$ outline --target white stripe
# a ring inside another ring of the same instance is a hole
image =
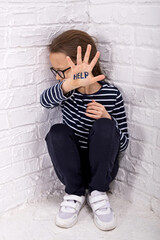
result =
[[[68,109],[68,111],[69,111],[80,118],[79,119],[78,118],[76,119],[76,118],[73,118],[73,116],[72,115],[70,115],[72,119],[72,118],[79,121],[80,124],[81,123],[82,125],[85,125],[88,126],[89,128],[92,127],[92,125],[94,123],[94,120],[92,120],[92,122],[91,122],[92,124],[88,124],[83,122],[83,121],[81,121],[82,120],[82,117],[75,112],[74,112],[67,108],[66,104],[63,109],[64,112],[66,112],[68,114],[68,112],[65,111],[65,108]],[[83,119],[85,119],[86,121],[88,121],[87,117],[86,118],[83,118]],[[81,119],[80,121],[79,119]],[[84,115],[85,116],[85,115]],[[90,121],[91,121],[91,120]]]
[[[123,119],[127,118],[124,116],[125,117],[117,118],[116,119],[117,121]]]
[[[87,144],[87,142],[79,140],[79,142]]]
[[[125,113],[125,111],[117,113],[114,113],[114,115],[119,115],[123,113]]]
[[[99,95],[92,94],[88,94],[88,95],[87,97],[87,93],[86,96],[85,96],[87,100],[91,100],[89,97],[90,96],[98,97],[101,96],[111,96],[115,95],[115,96],[118,94],[112,94],[114,93],[108,94],[109,93],[106,93],[102,94],[97,94]],[[75,91],[75,95],[80,96],[84,94],[80,94],[76,92]],[[114,100],[116,99],[112,99],[110,100]],[[102,100],[101,98],[100,100]]]
[[[69,115],[72,119],[79,122],[79,120],[74,118],[71,114],[68,113],[64,110],[65,113]],[[85,130],[89,131],[90,130],[84,127],[81,127],[83,126],[76,123],[76,127],[77,126],[84,129]],[[74,123],[76,122],[69,120]]]
[[[50,103],[48,103],[45,97],[45,94],[47,90],[43,93],[43,98],[47,105],[52,106]]]
[[[49,95],[48,91],[49,93],[49,88],[46,92],[48,98],[52,104],[55,104],[56,100],[54,103],[50,98]],[[54,99],[54,98],[53,97],[53,99]]]
[[[40,101],[41,105],[47,108],[49,108],[49,106],[44,104],[42,100],[42,94],[40,97]]]
[[[115,105],[117,105],[123,102],[123,98],[120,102],[115,103]]]
[[[117,110],[121,109],[119,108],[124,108],[124,106],[121,106],[117,108],[114,108],[114,111]]]
[[[87,134],[88,136],[89,132],[87,132],[81,131],[68,124],[68,121],[67,123],[65,119],[64,119],[67,124],[68,125],[73,129],[81,133]],[[65,116],[69,121],[74,122],[72,121]]]
[[[75,131],[75,135],[76,135],[82,138],[87,139],[89,138],[87,137],[82,136],[84,135],[77,134]]]
[[[52,97],[53,101],[55,101],[55,103],[61,103],[55,99],[52,93],[52,89],[50,89],[50,93]]]
[[[125,140],[125,142],[121,145],[120,145],[122,149],[123,145],[124,147],[127,141],[126,137]]]

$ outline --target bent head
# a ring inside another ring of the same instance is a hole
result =
[[[65,77],[66,79],[70,77],[71,73],[71,68],[68,67],[70,67],[67,60],[66,61],[66,57],[67,55],[61,52],[57,52],[53,53],[54,52],[50,53],[49,57],[51,64],[54,70],[55,69],[57,71],[64,71],[64,78],[60,76],[63,76],[63,73],[59,72],[59,75],[58,73],[57,75],[55,71],[56,78],[56,79],[62,81]],[[70,69],[67,69],[68,68]]]
[[[50,61],[52,65],[52,67],[56,70],[64,70],[70,67],[66,58],[66,56],[69,56],[74,63],[76,64],[77,60],[77,47],[81,45],[81,51],[82,61],[84,58],[88,43],[89,45],[90,43],[92,47],[90,52],[89,63],[90,63],[95,56],[97,52],[97,49],[94,41],[92,37],[86,32],[79,30],[72,29],[66,31],[62,33],[52,40],[51,44],[48,45],[49,50],[50,54]],[[99,60],[99,58],[92,71],[93,76],[97,76],[103,74],[100,67]],[[71,69],[69,69],[64,72],[65,78],[69,78],[71,73]],[[61,78],[57,73],[56,78],[56,79],[61,81],[64,78]]]

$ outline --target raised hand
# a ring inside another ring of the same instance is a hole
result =
[[[94,77],[92,74],[92,71],[100,55],[100,53],[98,50],[95,56],[92,60],[90,64],[88,63],[91,50],[91,46],[89,43],[87,46],[87,49],[85,53],[84,59],[82,62],[81,50],[81,46],[78,46],[77,49],[77,65],[75,65],[69,56],[66,56],[66,58],[71,68],[71,74],[70,81],[70,85],[76,88],[83,86],[86,86],[98,81],[102,80],[106,77],[103,75],[99,75]]]

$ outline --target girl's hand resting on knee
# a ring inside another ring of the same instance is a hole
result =
[[[99,75],[95,77],[92,75],[92,71],[100,55],[100,53],[98,50],[95,56],[92,60],[90,64],[88,62],[91,50],[91,45],[89,44],[88,43],[86,52],[84,58],[84,59],[82,62],[81,51],[81,46],[78,46],[77,49],[77,65],[75,65],[69,56],[66,56],[67,61],[71,68],[71,77],[67,80],[69,80],[69,84],[75,89],[80,87],[89,85],[93,83],[104,79],[106,77],[103,75]]]

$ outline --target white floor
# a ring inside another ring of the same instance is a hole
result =
[[[124,200],[120,199],[116,199],[112,194],[108,194],[110,201],[110,203],[117,217],[117,226],[114,230],[108,231],[103,231],[98,229],[94,224],[93,219],[93,215],[91,209],[86,205],[83,207],[79,215],[78,222],[72,227],[67,229],[56,226],[54,221],[55,215],[63,198],[63,194],[60,197],[56,196],[50,196],[48,199],[27,205],[25,207],[17,208],[13,210],[7,212],[2,216],[0,218],[0,240],[70,240],[74,239],[79,240],[98,240],[102,239],[111,240],[159,240],[160,238],[160,218],[156,217],[153,212],[149,212],[139,209],[128,202],[124,202]]]

